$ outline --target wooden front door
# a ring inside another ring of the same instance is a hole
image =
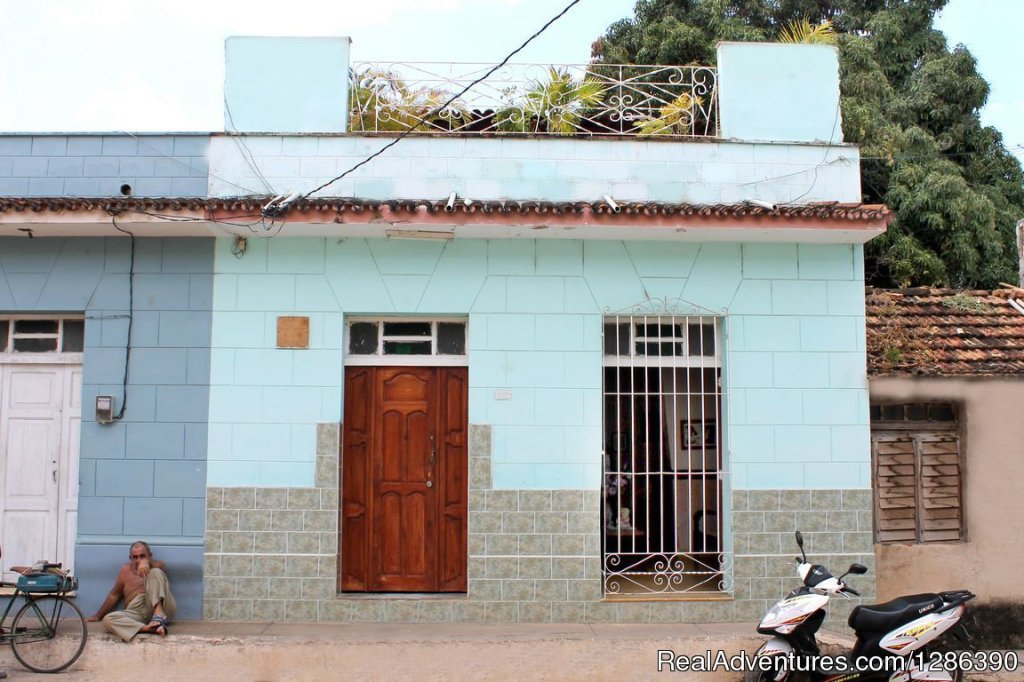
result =
[[[345,379],[345,411],[342,460],[341,542],[339,549],[339,586],[342,591],[379,592],[461,592],[466,590],[468,468],[467,445],[467,369],[463,367],[348,367]]]

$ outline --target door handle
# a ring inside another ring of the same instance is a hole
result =
[[[427,478],[426,485],[429,489],[433,484],[432,480],[436,459],[436,443],[435,434],[429,434],[430,450],[427,465]]]

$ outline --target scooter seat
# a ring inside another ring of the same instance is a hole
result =
[[[937,594],[925,593],[914,595],[903,596],[881,604],[871,605],[861,605],[854,608],[849,618],[848,623],[851,628],[859,632],[863,631],[877,633],[883,633],[939,608],[943,602],[942,598]]]

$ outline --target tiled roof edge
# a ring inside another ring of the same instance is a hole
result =
[[[605,202],[499,201],[458,201],[448,210],[446,200],[380,200],[353,198],[313,198],[295,200],[288,209],[295,211],[343,211],[360,212],[385,207],[394,212],[415,212],[421,209],[431,213],[447,212],[469,214],[580,214],[587,210],[597,215],[656,216],[689,216],[735,218],[749,216],[790,219],[826,219],[856,221],[874,221],[888,217],[890,213],[886,206],[829,202],[767,208],[744,203],[728,204],[704,204],[649,202],[618,202],[618,212]],[[193,197],[125,197],[121,198],[47,197],[30,198],[0,197],[0,212],[90,211],[122,212],[142,209],[163,211],[234,210],[252,211],[261,209],[271,198],[246,196],[217,198]]]

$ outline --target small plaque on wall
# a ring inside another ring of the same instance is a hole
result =
[[[279,316],[277,322],[277,348],[293,348],[304,349],[309,347],[309,317],[303,316]]]

